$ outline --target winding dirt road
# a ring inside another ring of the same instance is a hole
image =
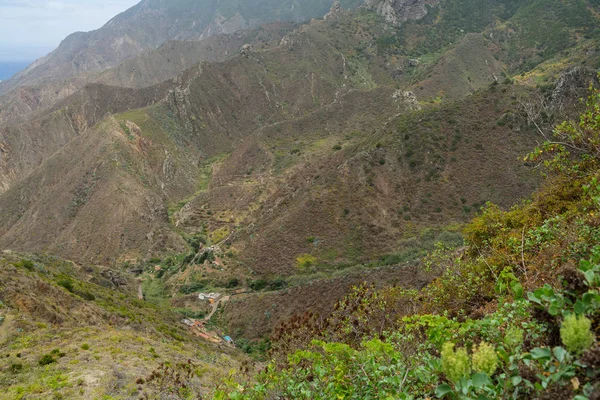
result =
[[[218,310],[219,306],[222,302],[226,302],[229,301],[231,296],[227,295],[228,296],[223,296],[217,299],[213,305],[211,312],[204,318],[204,321],[209,322],[212,317]]]

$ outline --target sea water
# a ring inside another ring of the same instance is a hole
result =
[[[17,73],[25,69],[31,62],[4,62],[0,61],[0,81],[6,80],[8,79]]]

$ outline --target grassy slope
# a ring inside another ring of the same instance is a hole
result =
[[[0,350],[4,356],[0,364],[0,384],[3,388],[0,399],[38,398],[128,398],[140,395],[135,380],[150,374],[162,361],[169,360],[174,363],[190,359],[196,363],[198,378],[195,384],[204,386],[218,381],[218,377],[235,367],[241,359],[236,355],[219,350],[190,335],[179,322],[181,316],[163,304],[159,307],[136,299],[137,282],[121,272],[109,271],[105,268],[83,266],[49,257],[33,256],[5,253],[0,256],[1,298],[0,314],[8,318],[0,327]],[[56,362],[43,366],[38,364],[43,355],[50,354],[55,348],[63,355],[53,355]],[[145,388],[146,393],[153,395],[152,389]]]

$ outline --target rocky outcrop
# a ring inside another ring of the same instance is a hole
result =
[[[253,49],[252,45],[248,44],[245,44],[240,51],[240,55],[241,54],[244,56],[248,57],[250,53],[251,53]]]
[[[238,13],[230,18],[225,18],[222,14],[218,13],[211,23],[206,27],[200,36],[200,39],[205,39],[209,37],[221,34],[231,34],[247,28],[256,28],[256,21],[247,21],[243,16]]]
[[[578,99],[586,97],[590,85],[599,86],[599,84],[597,72],[590,68],[582,67],[578,66],[570,69],[561,74],[553,91],[551,97],[551,107],[556,110],[562,112],[569,106],[574,104],[578,104]]]
[[[330,10],[324,17],[325,20],[335,19],[336,18],[341,14],[342,10],[342,8],[340,2],[336,0],[332,5],[331,9]]]
[[[434,6],[439,4],[440,0],[365,0],[365,7],[374,10],[379,14],[383,16],[387,22],[396,25],[398,25],[409,20],[419,20],[425,17],[428,12],[427,6]]]
[[[416,96],[412,91],[406,91],[398,90],[393,93],[392,97],[395,102],[401,102],[405,109],[411,111],[418,111],[422,109],[421,105],[420,105]]]

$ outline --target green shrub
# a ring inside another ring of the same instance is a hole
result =
[[[83,298],[83,299],[88,301],[92,301],[96,299],[95,295],[88,291],[77,291],[76,294]]]
[[[249,285],[252,290],[257,291],[263,290],[267,285],[269,283],[265,280],[263,279],[259,279],[257,280],[249,281]]]
[[[149,350],[150,355],[155,359],[160,357],[156,351],[154,347],[150,347]]]
[[[506,332],[504,339],[504,344],[510,349],[516,348],[522,344],[524,340],[524,332],[521,328],[511,327]]]
[[[189,294],[193,293],[198,292],[206,288],[208,284],[208,280],[203,280],[201,281],[192,283],[185,285],[179,288],[179,292],[185,294]]]
[[[16,374],[20,373],[23,369],[23,365],[20,363],[14,363],[9,366],[9,370],[12,374]]]
[[[168,295],[165,285],[163,281],[159,279],[147,279],[142,283],[144,296],[147,301],[155,303],[159,303],[165,300]]]
[[[60,358],[64,357],[67,354],[63,352],[62,353],[59,349],[55,349],[50,352],[50,355],[54,356],[58,356]]]
[[[228,288],[234,288],[238,286],[239,286],[240,283],[238,279],[236,278],[231,278],[227,283],[225,287]]]
[[[187,318],[199,319],[203,319],[206,315],[206,312],[202,311],[195,311],[185,308],[176,308],[175,311]]]
[[[495,350],[493,346],[484,342],[480,342],[479,346],[475,346],[472,358],[472,363],[474,371],[484,373],[491,377],[496,370],[498,365],[498,358]]]
[[[600,90],[593,88],[588,98],[586,111],[581,115],[579,119],[566,121],[556,127],[553,133],[554,138],[545,142],[540,146],[536,148],[526,157],[524,161],[537,162],[543,161],[548,170],[557,173],[574,176],[581,176],[583,172],[597,168],[600,151]]]
[[[90,348],[89,344],[85,343],[83,345],[82,343],[81,349],[86,350],[86,351],[90,349]]]
[[[442,369],[447,378],[451,381],[455,382],[470,374],[471,369],[469,361],[469,357],[465,348],[460,348],[455,351],[455,344],[447,341],[442,347],[441,355]]]
[[[594,341],[594,336],[591,330],[591,320],[584,316],[577,317],[575,314],[570,314],[565,319],[560,329],[560,333],[561,339],[568,351],[575,354],[579,354],[591,347]]]
[[[313,266],[316,262],[317,258],[309,254],[304,254],[299,256],[298,256],[296,260],[297,264],[297,268],[301,270],[306,270]]]
[[[280,290],[286,287],[287,285],[287,283],[285,279],[281,278],[276,278],[269,282],[268,286],[270,290]]]
[[[18,268],[24,268],[31,271],[32,270],[34,269],[34,264],[32,261],[23,259],[19,261],[14,263],[13,265]]]
[[[74,289],[73,283],[70,279],[66,278],[64,279],[62,279],[57,282],[58,285],[64,288],[70,292],[73,293]]]
[[[49,365],[56,362],[56,359],[50,354],[46,354],[42,356],[38,362],[40,366],[44,366]]]

